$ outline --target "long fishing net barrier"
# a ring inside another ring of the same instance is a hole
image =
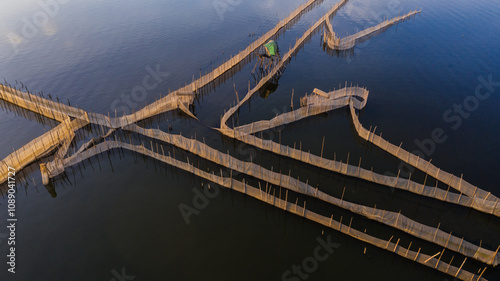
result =
[[[418,263],[428,266],[462,280],[486,280],[482,277],[487,267],[481,268],[479,276],[462,268],[469,257],[484,264],[496,266],[499,262],[498,253],[500,246],[496,250],[484,248],[454,234],[415,221],[401,213],[361,205],[330,195],[323,191],[288,175],[265,168],[257,164],[240,160],[227,153],[221,152],[197,140],[165,132],[158,129],[148,129],[137,126],[137,122],[171,110],[180,110],[197,120],[188,108],[193,103],[197,90],[209,84],[250,55],[256,49],[292,22],[317,1],[309,1],[299,7],[272,29],[237,55],[208,74],[188,85],[167,95],[131,114],[119,117],[90,112],[46,98],[16,89],[9,85],[1,85],[0,98],[13,105],[60,122],[56,127],[9,155],[2,161],[0,183],[6,181],[9,166],[19,170],[35,161],[40,161],[45,156],[53,154],[53,158],[39,164],[43,183],[47,184],[70,167],[77,165],[87,159],[113,149],[126,149],[152,158],[210,181],[214,183],[250,196],[256,199],[335,230]],[[262,77],[255,87],[249,89],[245,97],[222,116],[220,128],[215,129],[222,134],[236,140],[269,152],[343,175],[375,183],[382,188],[389,187],[473,209],[499,217],[498,197],[434,166],[428,161],[407,151],[403,148],[392,144],[376,134],[362,126],[356,113],[366,107],[369,91],[359,86],[347,86],[327,93],[315,88],[311,94],[301,98],[300,108],[278,115],[270,120],[263,120],[232,128],[226,125],[229,118],[263,86],[274,77],[321,26],[325,25],[333,32],[329,19],[348,1],[344,0],[335,5],[303,34],[266,76]],[[362,139],[422,171],[436,180],[436,187],[431,186],[407,179],[379,174],[361,167],[361,161],[356,165],[329,159],[319,156],[269,140],[258,138],[256,133],[282,126],[313,116],[342,108],[348,108],[357,134]],[[414,237],[442,247],[442,251],[435,254],[424,254],[419,247],[417,252],[410,249],[413,242],[406,248],[397,242],[381,239],[355,229],[350,225],[342,224],[342,217],[338,221],[307,209],[303,206],[288,201],[288,191],[319,200],[401,231]],[[195,167],[193,163],[181,161],[171,156],[160,143],[171,145],[211,162],[259,181],[259,188],[251,186],[245,178],[241,181],[223,175],[222,170],[209,172]],[[75,142],[75,132],[90,124],[101,126],[101,132],[98,137],[84,143],[73,154],[68,153],[70,145]],[[117,138],[116,130],[126,131],[148,137],[156,142],[156,152],[152,140],[149,148]],[[445,249],[465,256],[461,266],[457,267],[441,260]],[[285,189],[287,193],[278,197],[260,186],[260,180]],[[438,180],[461,193],[445,191],[437,187]],[[365,36],[376,31],[374,26],[372,31],[365,31]]]
[[[222,186],[239,192],[276,207],[318,223],[372,245],[392,252],[400,256],[438,270],[462,280],[487,280],[481,277],[462,269],[464,262],[460,268],[440,260],[444,250],[432,256],[421,252],[421,248],[416,252],[410,249],[411,245],[407,248],[399,245],[399,238],[396,243],[378,238],[357,230],[351,227],[352,219],[349,225],[342,224],[342,217],[340,221],[333,220],[333,214],[330,218],[306,209],[305,202],[303,207],[288,201],[288,192],[284,195],[285,199],[276,196],[261,188],[255,188],[243,181],[236,180],[231,177],[224,177],[220,169],[220,175],[214,171],[211,173],[198,168],[192,163],[181,161],[165,154],[163,147],[155,152],[152,144],[150,150],[143,145],[137,145],[111,140],[96,145],[82,150],[68,158],[53,162],[54,167],[59,165],[58,170],[52,170],[54,174],[62,171],[64,166],[74,165],[84,160],[112,149],[122,148],[142,154],[183,170]],[[342,207],[392,226],[406,226],[408,233],[414,234],[432,230],[409,219],[399,214],[377,210],[337,199],[320,192],[305,184],[286,176],[274,173],[259,167],[260,173],[253,173],[256,169],[252,163],[244,163],[207,147],[198,141],[168,134],[155,129],[148,130],[132,126],[129,129],[145,133],[149,136],[156,136],[163,140],[170,139],[173,143],[191,145],[190,151],[198,150],[211,153],[214,158],[235,170],[247,173],[259,178],[265,178],[273,183],[297,192],[310,195],[332,203],[336,203]],[[458,245],[460,253],[479,259],[497,259],[491,252],[461,240],[460,244],[455,243],[457,238],[436,229],[432,232],[428,232],[429,240],[431,235],[434,243],[440,244],[445,243],[444,248],[453,249]],[[417,233],[410,233],[408,229],[412,229]],[[424,236],[416,236],[426,239]]]
[[[209,147],[201,142],[180,136],[168,134],[159,130],[151,129],[147,130],[131,124],[121,128],[137,133],[171,144],[218,164],[248,175],[301,194],[311,196],[358,214],[393,227],[420,238],[488,264],[498,264],[497,253],[477,246],[451,234],[416,222],[399,213],[390,212],[356,204],[335,198],[291,177],[267,170],[255,164],[244,162]],[[358,87],[348,87],[327,93],[317,89],[313,90],[313,95],[306,96],[303,107],[294,111],[283,114],[270,121],[261,121],[240,127],[233,131],[233,136],[244,137],[249,134],[290,123],[311,116],[349,105],[351,112],[362,109],[367,104],[368,90]],[[68,119],[62,124],[68,133],[66,139],[57,138],[64,143],[57,152],[54,161],[41,165],[41,171],[45,182],[63,172],[65,168],[70,167],[92,156],[116,147],[107,142],[103,145],[98,145],[94,148],[88,149],[94,144],[94,140],[82,146],[78,152],[68,158],[64,158],[67,152],[68,146],[74,136],[71,132]],[[338,166],[339,171],[357,170],[360,176],[362,168],[334,162],[333,167]],[[299,160],[308,163],[323,163],[330,160],[311,161],[314,157],[299,151]],[[282,146],[277,151],[267,146],[269,151],[282,153],[290,148]],[[260,144],[255,146],[265,149],[264,141],[262,139]],[[110,129],[104,137],[108,136],[114,129]],[[137,147],[130,144],[124,148]],[[143,153],[144,147],[137,152]],[[152,145],[151,151],[155,151]],[[88,123],[87,119],[83,124]]]
[[[338,38],[333,30],[332,24],[328,21],[326,22],[327,28],[324,32],[324,39],[327,44],[329,48],[336,50],[346,50],[354,47],[357,41],[358,41],[377,32],[382,31],[393,25],[397,23],[405,20],[421,12],[421,10],[415,10],[401,16],[399,16],[389,20],[386,20],[375,26],[370,27],[364,30],[351,35],[344,38]]]
[[[225,167],[229,167],[233,170],[298,193],[313,197],[363,216],[383,223],[420,238],[437,244],[488,264],[497,263],[495,252],[477,246],[436,228],[429,227],[412,220],[401,214],[364,206],[333,197],[305,183],[286,175],[268,170],[256,164],[239,160],[228,154],[218,151],[199,141],[180,136],[167,133],[157,129],[145,129],[133,124],[122,129],[143,135],[148,137],[174,146],[217,164]],[[67,147],[63,146],[54,161],[47,163],[43,170],[45,179],[52,178],[63,172],[67,168],[77,164],[85,159],[89,158],[88,154],[82,152],[95,142],[93,140],[82,146],[78,152],[67,158],[62,158],[61,155],[66,155]],[[166,154],[162,146],[162,155]],[[151,143],[151,150],[154,151],[154,147]],[[158,147],[156,153],[160,153]]]
[[[211,83],[223,74],[235,66],[254,53],[259,48],[266,43],[277,34],[280,30],[285,28],[293,21],[319,0],[310,0],[303,4],[302,4],[289,15],[281,21],[273,28],[260,37],[246,48],[215,69],[211,72],[202,76],[188,85],[178,90],[181,91],[191,91],[195,92],[199,89]],[[344,0],[345,3],[348,0]]]
[[[309,28],[296,42],[269,74],[261,79],[254,88],[248,90],[244,98],[222,115],[219,131],[225,135],[254,146],[313,165],[336,172],[337,162],[319,157],[294,149],[269,141],[265,143],[251,134],[260,131],[269,129],[296,121],[306,117],[323,113],[342,106],[347,106],[349,101],[355,109],[361,109],[366,103],[368,91],[358,88],[353,88],[341,90],[328,94],[316,89],[314,95],[307,97],[303,104],[308,105],[303,109],[284,114],[269,121],[256,122],[239,128],[230,128],[227,124],[228,119],[262,87],[275,76],[278,72],[315,30],[325,23],[329,22],[330,16],[336,13],[347,1],[342,1],[335,5],[322,17]],[[346,163],[345,167],[338,165],[338,172],[347,175],[360,178],[395,188],[406,190],[429,197],[433,197],[440,200],[465,206],[500,217],[500,209],[497,208],[499,199],[491,194],[451,174],[437,168],[429,162],[399,147],[394,150],[395,146],[363,128],[354,113],[354,108],[350,108],[358,135],[420,170],[460,192],[459,195],[443,191],[435,187],[431,187],[408,180],[377,174]],[[354,95],[365,101],[360,103],[357,99],[347,98]],[[410,13],[402,17],[407,18],[413,14]]]
[[[31,141],[2,160],[2,164],[0,168],[0,183],[6,182],[8,175],[8,166],[19,170],[48,154],[64,141],[73,139],[75,131],[80,129],[87,125],[92,124],[98,125],[114,129],[122,127],[171,110],[177,109],[181,110],[190,116],[195,117],[186,106],[193,102],[194,96],[192,93],[184,93],[174,92],[148,105],[142,109],[129,115],[114,118],[97,113],[88,113],[80,109],[44,98],[30,93],[23,92],[8,86],[0,84],[0,97],[1,99],[17,106],[55,120],[62,122],[58,126]]]

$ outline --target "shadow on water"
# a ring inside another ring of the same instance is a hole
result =
[[[268,82],[260,89],[259,90],[259,94],[262,98],[266,99],[268,96],[276,91],[279,85],[280,84],[269,82]]]

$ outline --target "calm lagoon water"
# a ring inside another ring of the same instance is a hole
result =
[[[112,280],[123,271],[138,280],[281,280],[283,273],[313,254],[319,236],[339,244],[337,249],[308,276],[306,280],[446,280],[451,278],[434,270],[408,261],[231,191],[224,190],[186,224],[179,210],[179,204],[191,205],[195,194],[205,182],[186,173],[127,152],[123,156],[115,152],[67,170],[67,177],[55,179],[51,187],[43,187],[37,165],[27,168],[24,176],[36,182],[26,186],[19,180],[17,197],[16,274],[6,272],[6,198],[0,198],[0,280]],[[443,116],[449,110],[469,100],[482,80],[500,81],[500,1],[477,1],[351,0],[332,19],[333,29],[343,37],[415,8],[422,8],[422,13],[358,45],[349,54],[333,54],[324,50],[320,32],[313,36],[287,67],[276,90],[265,99],[256,94],[248,105],[241,108],[237,122],[241,124],[274,117],[278,113],[289,110],[292,88],[296,108],[300,97],[316,88],[329,90],[347,82],[367,87],[370,91],[368,103],[359,118],[365,127],[376,126],[386,139],[409,150],[423,150],[417,143],[431,137],[433,129],[442,128],[448,139],[423,153],[435,164],[500,197],[499,130],[500,87],[495,86],[492,94],[465,117],[453,112]],[[66,1],[55,9],[43,26],[26,27],[42,9],[37,0],[4,0],[0,5],[0,76],[10,82],[21,81],[33,91],[42,91],[90,111],[106,113],[125,107],[135,110],[186,83],[239,52],[301,4],[300,0],[248,1],[158,1]],[[225,82],[197,100],[194,109],[201,123],[174,112],[153,119],[146,126],[172,127],[174,132],[205,137],[208,144],[247,161],[251,153],[254,161],[268,168],[279,167],[335,196],[340,196],[345,185],[347,200],[403,213],[420,222],[446,230],[494,250],[500,243],[500,220],[477,212],[373,185],[301,165],[223,138],[211,128],[219,125],[220,116],[236,99],[234,88],[242,95],[253,78],[250,73],[255,62],[251,62]],[[303,148],[319,154],[323,136],[325,140],[325,155],[339,159],[363,159],[363,166],[382,173],[397,173],[399,161],[359,141],[352,128],[347,111],[340,110],[285,126],[281,133],[282,142],[290,145],[301,142]],[[0,154],[2,158],[56,124],[41,124],[4,109],[0,111]],[[306,205],[336,217],[353,218],[353,226],[384,239],[397,235],[405,247],[413,240],[430,254],[441,249],[337,208],[324,206],[316,201]],[[283,51],[336,2],[322,1],[277,39]],[[152,69],[161,72],[158,85],[139,100],[134,100],[131,92]],[[491,268],[483,275],[489,280],[500,280],[500,271]],[[465,266],[475,273],[482,264],[471,262]],[[446,251],[442,259],[449,263],[453,254]],[[452,264],[459,267],[463,257],[456,256]],[[234,3],[224,12],[219,3]]]

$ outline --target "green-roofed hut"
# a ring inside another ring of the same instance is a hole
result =
[[[260,48],[256,53],[258,56],[258,60],[252,72],[253,74],[258,65],[260,70],[260,71],[266,73],[270,71],[272,67],[276,66],[281,59],[278,45],[275,41],[271,40],[266,43],[260,47]]]
[[[276,56],[278,52],[278,46],[276,42],[272,40],[269,41],[269,42],[264,45],[267,55],[270,57]]]

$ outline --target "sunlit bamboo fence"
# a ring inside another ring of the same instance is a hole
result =
[[[177,147],[183,150],[222,166],[229,167],[233,170],[267,182],[275,186],[279,186],[298,193],[313,197],[342,208],[393,227],[417,237],[436,244],[487,264],[498,265],[497,253],[477,246],[451,234],[438,229],[421,224],[399,213],[382,210],[345,201],[345,200],[333,197],[305,183],[286,175],[266,169],[256,164],[239,160],[225,153],[218,151],[199,141],[191,139],[178,135],[169,134],[158,129],[144,129],[134,124],[126,127],[123,129],[149,137]],[[68,164],[63,163],[58,169],[54,169],[52,177],[61,172],[67,167],[76,164],[78,156],[76,154],[72,159],[68,159]],[[154,152],[154,146],[150,148]]]
[[[436,244],[487,264],[494,264],[498,263],[497,253],[477,246],[460,238],[444,232],[436,228],[426,226],[412,220],[401,214],[364,206],[333,197],[288,176],[267,170],[253,163],[245,163],[226,154],[217,151],[197,141],[165,133],[158,130],[149,130],[143,129],[132,123],[127,125],[123,129],[144,135],[176,146],[204,158],[237,171],[295,192],[313,197],[343,208],[355,213],[396,228],[417,237]],[[312,95],[306,97],[304,106],[294,111],[280,115],[269,121],[259,121],[254,124],[246,125],[236,128],[233,135],[239,139],[245,139],[249,134],[283,125],[314,115],[349,105],[351,112],[362,109],[366,104],[369,92],[365,89],[358,87],[347,87],[327,93],[315,88]],[[52,146],[63,141],[65,145],[58,151],[54,160],[41,166],[41,171],[45,182],[63,172],[66,168],[77,164],[85,159],[113,148],[113,142],[106,142],[90,149],[88,144],[82,146],[79,151],[64,159],[69,142],[74,136],[74,130],[89,123],[89,119],[76,119],[72,121],[68,118],[53,131],[62,133],[49,132],[53,139]],[[306,153],[279,145],[279,149],[273,149],[274,143],[270,142],[266,146],[263,139],[259,143],[254,143],[255,146],[321,167],[331,167],[329,160]],[[370,172],[358,167],[333,161],[333,169],[348,175],[350,171],[356,170],[358,177],[366,179],[374,178],[374,174],[361,177],[361,173]],[[373,138],[372,134],[361,126],[355,113],[353,119],[360,136],[366,139]],[[23,163],[22,156],[15,154],[17,162]],[[92,120],[109,120],[97,115]],[[135,147],[130,143],[128,148]],[[45,150],[46,144],[41,148]],[[139,149],[140,154],[144,152]]]
[[[340,50],[346,50],[354,47],[357,40],[360,40],[378,31],[384,30],[392,25],[405,20],[421,12],[421,10],[416,10],[408,13],[402,16],[399,16],[389,20],[386,20],[375,26],[370,27],[364,30],[352,35],[348,36],[344,38],[338,38],[335,34],[332,27],[330,22],[327,22],[327,30],[324,31],[324,39],[327,44],[331,49]]]
[[[12,104],[60,122],[60,125],[24,146],[4,159],[2,165],[0,183],[4,181],[8,167],[20,169],[58,148],[52,161],[40,164],[43,184],[86,159],[115,148],[121,148],[143,154],[228,188],[235,190],[299,216],[303,217],[416,262],[436,269],[462,280],[485,280],[482,276],[487,267],[478,276],[461,268],[468,257],[489,265],[498,265],[498,251],[489,250],[434,227],[427,226],[398,213],[365,206],[334,197],[292,177],[266,169],[254,163],[242,161],[212,148],[201,142],[158,130],[141,128],[134,123],[170,110],[179,109],[194,117],[187,107],[193,102],[195,92],[219,77],[225,72],[239,63],[316,1],[311,0],[299,7],[271,30],[233,58],[206,75],[186,86],[129,115],[119,117],[89,112],[2,85],[0,92],[0,98]],[[227,127],[227,120],[260,88],[273,77],[322,24],[326,23],[329,30],[333,31],[328,19],[348,1],[344,0],[335,5],[303,34],[283,57],[281,61],[236,105],[223,115],[219,131],[223,134],[259,148],[309,164],[345,175],[408,191],[452,203],[473,208],[500,217],[497,207],[498,198],[460,178],[440,170],[430,163],[383,139],[361,125],[355,111],[363,109],[367,102],[368,91],[360,87],[347,87],[327,93],[317,89],[303,99],[299,109],[279,115],[268,121],[260,121],[234,128]],[[361,167],[361,158],[357,166],[326,158],[273,142],[257,138],[253,134],[297,121],[307,117],[334,110],[348,106],[357,133],[362,138],[460,192],[456,194],[406,179],[381,175]],[[420,248],[416,251],[400,246],[400,238],[393,244],[392,239],[384,240],[351,228],[352,219],[348,226],[342,223],[342,217],[337,221],[306,209],[305,202],[303,207],[288,201],[288,191],[312,197],[389,226],[442,247],[442,251],[432,255],[422,253]],[[133,132],[177,147],[221,166],[286,189],[285,198],[277,197],[269,191],[253,187],[246,182],[225,177],[214,172],[210,173],[195,167],[192,163],[180,161],[166,154],[162,145],[154,147],[150,142],[151,149],[121,140],[105,140],[117,129]],[[75,136],[75,131],[89,124],[101,125],[102,134],[99,140],[92,139],[71,155],[67,156],[68,149]],[[454,251],[466,257],[459,268],[440,260],[445,249]],[[375,31],[367,31],[364,36]],[[107,128],[106,134],[103,127]]]
[[[240,141],[267,151],[347,176],[358,178],[384,186],[410,192],[450,203],[472,208],[482,212],[500,217],[500,206],[498,198],[488,192],[472,185],[463,179],[441,170],[433,165],[428,161],[410,153],[402,148],[391,144],[373,132],[364,128],[360,123],[354,111],[365,107],[368,94],[368,90],[357,87],[348,87],[328,93],[315,89],[312,95],[306,97],[306,104],[299,109],[286,113],[281,114],[268,121],[258,121],[232,129],[228,128],[224,131],[227,135]],[[299,148],[282,145],[271,140],[264,140],[253,135],[261,131],[273,129],[305,118],[323,113],[346,106],[350,107],[352,119],[357,132],[360,137],[389,153],[396,156],[404,162],[416,167],[428,175],[444,183],[460,192],[459,194],[443,190],[435,186],[429,186],[425,183],[418,183],[412,180],[403,178],[390,176],[379,174],[361,167],[361,158],[358,164],[349,164],[349,159],[344,163],[336,159],[332,160],[303,151]]]
[[[208,172],[195,167],[193,163],[180,161],[166,154],[162,146],[154,151],[154,147],[151,143],[151,150],[142,145],[136,145],[119,141],[106,141],[83,151],[70,157],[65,165],[73,165],[111,149],[122,148],[142,154],[183,170],[222,186],[239,192],[271,205],[320,224],[372,245],[391,252],[410,260],[443,272],[461,280],[487,280],[481,277],[487,267],[482,270],[481,276],[476,275],[462,268],[467,258],[463,262],[460,268],[454,266],[441,260],[443,250],[433,255],[423,253],[420,248],[416,251],[410,249],[413,241],[407,249],[400,245],[400,238],[394,244],[392,236],[388,241],[370,235],[365,232],[359,231],[351,227],[352,217],[349,224],[342,224],[342,216],[339,222],[332,217],[327,217],[306,209],[306,201],[303,207],[288,201],[288,191],[281,197],[276,197],[275,191],[272,195],[270,190],[265,190],[253,187],[244,181],[239,181],[235,179],[224,177],[221,170],[217,171]],[[457,246],[456,241],[457,237],[453,237],[437,229],[424,229],[430,227],[414,225],[418,224],[399,214],[382,211],[384,219],[378,218],[382,210],[372,210],[368,207],[358,205],[337,199],[331,199],[332,203],[336,200],[338,205],[347,209],[364,215],[369,218],[375,219],[391,226],[401,225],[407,228],[407,233],[413,234],[420,233],[426,233],[424,238],[433,236],[432,241],[440,245],[444,242],[444,247],[449,249]],[[334,198],[323,194],[318,195],[318,190],[310,190],[313,188],[298,182],[292,183],[292,178],[281,175],[277,176],[269,171],[259,167],[262,177],[276,184],[278,177],[280,182],[277,186],[285,186],[288,182],[288,187],[296,192],[310,194],[314,193],[316,197],[325,197],[322,199],[328,201],[327,197]],[[460,252],[478,259],[490,259],[489,263],[497,260],[496,254],[466,242],[462,239],[458,247]],[[197,141],[184,139],[171,135],[167,137],[175,139],[180,142],[191,142],[190,151],[204,145]],[[211,151],[219,155],[219,160],[226,165],[230,164],[237,165],[237,160],[227,155],[225,160],[221,152]],[[249,163],[243,163],[246,167],[229,166],[248,173],[252,168]],[[147,130],[140,128],[135,128],[136,131],[144,132],[149,131],[156,135],[167,134],[158,130]],[[477,251],[472,255],[467,251],[473,251]],[[411,227],[416,233],[408,231]],[[259,178],[257,173],[252,175]],[[465,248],[471,246],[470,250]],[[294,184],[298,187],[293,188]]]
[[[88,113],[83,110],[58,102],[52,101],[33,94],[20,91],[2,84],[0,84],[0,98],[5,101],[17,106],[55,120],[62,123],[51,130],[36,138],[12,153],[2,160],[0,167],[0,184],[7,180],[9,167],[19,170],[48,154],[66,140],[72,141],[76,131],[90,124],[103,126],[114,129],[122,127],[173,109],[179,109],[191,116],[194,116],[187,108],[186,104],[191,104],[194,98],[192,94],[181,94],[174,92],[167,96],[155,102],[132,114],[120,117],[111,117],[96,113]]]

